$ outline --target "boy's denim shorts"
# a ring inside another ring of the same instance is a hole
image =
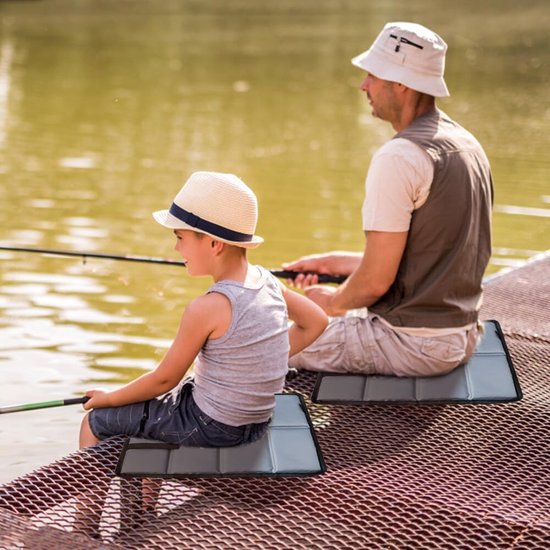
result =
[[[94,435],[101,440],[116,435],[125,435],[157,440],[184,446],[224,447],[254,442],[261,437],[267,429],[269,422],[251,424],[235,427],[215,420],[202,412],[195,402],[192,394],[194,385],[192,381],[186,381],[168,394],[151,400],[119,407],[94,409],[89,414],[89,424]]]

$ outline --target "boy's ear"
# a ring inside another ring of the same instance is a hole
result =
[[[215,255],[217,255],[221,253],[225,245],[226,244],[222,242],[214,239],[211,242],[211,246]]]

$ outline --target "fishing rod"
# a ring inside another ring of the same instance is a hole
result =
[[[17,412],[33,410],[56,407],[86,403],[90,398],[86,396],[82,397],[57,400],[16,405],[4,407],[0,407],[0,414],[12,413]]]
[[[85,252],[77,252],[61,250],[29,247],[5,246],[0,246],[0,250],[20,252],[37,253],[50,255],[76,257],[83,258],[84,263],[87,258],[94,258],[116,260],[138,262],[175,265],[185,266],[185,263],[175,260],[171,260],[162,258],[139,256],[119,255],[103,253]]]
[[[8,246],[0,246],[0,250],[18,252],[37,253],[49,255],[75,257],[82,258],[85,264],[87,258],[107,259],[113,260],[160,264],[185,267],[186,263],[179,261],[156,257],[151,257],[131,255],[118,255],[105,253],[83,252],[77,252],[54,249],[28,247]],[[299,274],[314,274],[311,272],[303,272],[288,270],[270,269],[269,271],[276,277],[283,279],[290,279],[294,280]],[[346,280],[347,276],[339,275],[317,274],[318,282],[322,284],[331,283],[341,284]]]

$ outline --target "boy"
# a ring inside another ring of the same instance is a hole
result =
[[[264,239],[254,235],[257,221],[257,202],[254,194],[236,175],[211,172],[194,172],[180,190],[169,210],[155,212],[153,216],[158,223],[174,231],[178,251],[192,276],[210,275],[215,283],[207,293],[191,302],[183,314],[177,334],[171,346],[157,367],[121,388],[110,392],[91,390],[85,394],[91,398],[83,407],[91,411],[83,419],[80,434],[80,447],[86,447],[113,435],[122,434],[159,440],[180,445],[224,447],[252,442],[263,436],[273,412],[276,394],[283,389],[289,357],[308,346],[324,331],[328,320],[321,308],[303,296],[283,286],[266,269],[248,264],[246,250],[260,246]],[[187,380],[177,387],[195,359],[194,381]],[[289,328],[288,317],[293,321]]]

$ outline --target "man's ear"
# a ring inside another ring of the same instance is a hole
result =
[[[401,93],[402,93],[407,91],[411,89],[405,85],[401,83],[396,82],[396,90]]]

